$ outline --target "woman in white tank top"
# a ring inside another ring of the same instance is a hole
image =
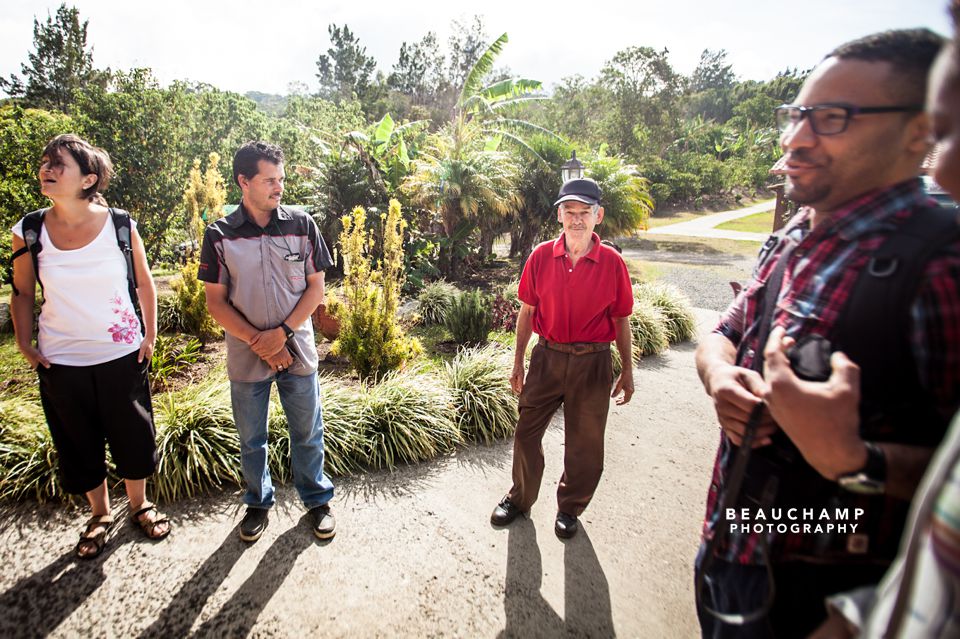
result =
[[[137,284],[135,301],[131,297],[127,281],[126,257],[120,249],[115,221],[115,215],[101,195],[113,171],[108,154],[70,133],[53,138],[43,152],[39,174],[41,191],[54,205],[24,218],[13,228],[14,294],[11,307],[18,348],[38,374],[42,406],[60,459],[60,480],[65,492],[86,494],[94,516],[88,521],[74,552],[86,560],[100,555],[113,522],[107,488],[104,444],[108,443],[117,469],[124,479],[133,520],[150,539],[162,539],[170,532],[170,524],[146,498],[146,478],[155,472],[157,457],[148,371],[156,336],[156,292],[141,240],[131,219],[130,244]],[[32,340],[34,295],[38,278],[44,295],[36,347]],[[25,221],[39,217],[41,226],[38,234]],[[35,263],[28,244],[39,246]],[[136,313],[136,300],[142,308],[142,318]]]

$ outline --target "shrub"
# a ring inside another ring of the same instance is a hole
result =
[[[488,335],[491,329],[491,307],[489,299],[479,289],[462,293],[455,298],[447,315],[445,325],[458,343],[466,345],[481,345],[486,343]]]
[[[234,424],[228,385],[224,379],[217,377],[198,385],[190,386],[178,392],[160,396],[155,403],[157,422],[157,444],[160,460],[154,478],[157,499],[170,501],[185,497],[190,497],[204,490],[230,484],[241,485],[239,462],[239,442]]]
[[[185,328],[178,304],[177,296],[173,295],[158,295],[157,300],[157,315],[158,331],[161,333],[179,333],[188,332]]]
[[[443,325],[454,299],[458,292],[455,286],[444,281],[432,282],[424,286],[417,298],[420,315],[424,324],[431,325]]]
[[[501,293],[497,293],[491,303],[491,322],[493,329],[502,331],[511,332],[515,331],[517,319],[519,314],[519,307]]]
[[[175,301],[184,331],[199,338],[203,342],[221,338],[223,333],[222,329],[207,311],[204,287],[203,283],[197,278],[198,262],[189,260],[181,269],[180,278],[175,280],[172,285],[174,292]]]
[[[640,300],[646,300],[662,311],[666,321],[667,336],[669,343],[678,343],[696,338],[696,321],[689,298],[673,285],[659,283],[645,283],[638,285],[635,289],[635,297]]]
[[[340,385],[331,378],[321,377],[320,382],[323,406],[325,458],[325,467],[329,475],[342,476],[349,475],[364,464],[364,434],[369,417],[366,408],[366,397],[364,393],[358,393],[355,388]]]
[[[432,375],[404,375],[392,374],[366,390],[366,420],[363,434],[365,462],[376,468],[393,468],[399,463],[413,463],[426,460],[453,449],[461,441],[451,392]]]
[[[446,382],[453,394],[460,433],[464,439],[489,443],[512,434],[518,418],[518,404],[509,384],[511,365],[505,362],[504,350],[493,347],[462,349],[452,361],[445,364],[444,371]]]
[[[171,376],[198,362],[201,356],[201,343],[195,338],[185,339],[179,336],[168,337],[163,335],[158,335],[151,363],[150,373],[151,389],[155,392],[165,389]]]
[[[18,398],[0,401],[0,499],[14,500],[33,497],[41,502],[49,500],[65,500],[68,496],[61,489],[58,479],[58,455],[41,409],[39,403],[25,402]]]
[[[355,208],[350,216],[343,216],[344,230],[339,239],[344,260],[343,305],[338,316],[341,324],[340,334],[332,349],[335,354],[345,356],[362,379],[378,378],[399,367],[423,351],[417,339],[405,336],[397,317],[398,297],[403,281],[402,235],[406,224],[400,214],[400,203],[391,199],[389,213],[383,217],[384,246],[382,259],[378,270],[371,270],[370,248],[372,241],[366,227],[366,213],[362,207]]]
[[[630,317],[630,323],[633,345],[633,357],[638,363],[643,356],[658,355],[668,348],[669,344],[666,326],[666,319],[662,311],[646,299],[636,300],[633,313]]]

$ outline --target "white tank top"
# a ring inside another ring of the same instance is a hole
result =
[[[113,360],[138,350],[142,340],[140,324],[129,295],[125,259],[118,245],[112,216],[108,215],[102,229],[95,239],[82,248],[62,251],[54,246],[44,224],[40,234],[39,272],[45,301],[40,312],[38,342],[39,350],[51,363],[73,366],[89,366]],[[22,218],[13,228],[13,233],[22,238]]]

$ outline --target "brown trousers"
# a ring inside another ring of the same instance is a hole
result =
[[[538,343],[534,348],[524,386],[519,399],[519,418],[514,441],[513,486],[508,494],[510,501],[526,512],[537,499],[544,469],[543,437],[553,415],[562,403],[564,408],[565,451],[564,456],[564,469],[557,492],[558,510],[578,517],[591,500],[603,471],[604,435],[613,378],[610,350],[578,355],[551,350]]]

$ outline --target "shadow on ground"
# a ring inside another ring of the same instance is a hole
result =
[[[615,635],[608,582],[586,530],[582,529],[575,537],[564,542],[564,617],[560,616],[541,594],[543,568],[534,523],[525,517],[520,517],[509,528],[504,604],[506,624],[498,637],[570,636],[611,637]]]

